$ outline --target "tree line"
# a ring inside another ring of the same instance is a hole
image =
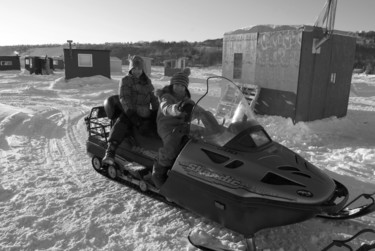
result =
[[[72,44],[73,48],[80,49],[89,49],[110,50],[110,55],[118,58],[122,60],[123,64],[127,64],[128,55],[139,55],[153,58],[153,65],[163,65],[163,60],[176,59],[182,57],[188,57],[187,63],[191,66],[201,66],[206,67],[221,64],[222,58],[222,39],[216,39],[214,40],[208,40],[201,42],[186,42],[188,41],[175,42],[155,41],[151,42],[119,43],[89,44],[85,43],[80,44],[74,43]],[[61,47],[61,44],[43,44],[39,45],[25,45],[5,46],[10,51],[16,51],[20,54],[28,53],[27,52],[30,48],[53,47]],[[64,48],[68,48],[70,45],[64,44]]]
[[[170,42],[158,41],[148,42],[126,43],[116,43],[94,44],[80,44],[76,46],[76,48],[97,49],[106,49],[111,51],[111,55],[120,58],[123,62],[123,64],[127,64],[128,55],[141,55],[153,58],[153,65],[163,65],[163,60],[176,59],[180,57],[186,57],[189,65],[192,66],[211,66],[221,64],[222,58],[222,39],[218,39],[216,40],[207,40],[203,42],[189,42],[185,41],[177,42]]]
[[[367,32],[358,32],[357,35],[357,40],[356,51],[355,55],[354,68],[361,69],[368,74],[374,74],[375,72],[375,31],[371,31]],[[359,43],[359,41],[364,41],[363,43]]]
[[[187,62],[189,66],[200,66],[205,67],[217,65],[221,65],[222,61],[223,38],[218,39],[206,40],[202,42],[191,42],[185,41],[177,42],[155,41],[151,42],[119,43],[89,44],[73,44],[74,48],[95,49],[104,49],[112,51],[110,55],[120,58],[124,65],[128,63],[127,59],[129,55],[134,55],[136,54],[153,58],[153,65],[163,65],[163,60],[176,59],[180,57],[184,57],[188,58]],[[353,68],[359,68],[370,73],[374,73],[375,63],[375,34],[374,30],[369,32],[357,32],[357,41],[355,57]],[[9,46],[13,51],[17,51],[21,54],[27,52],[27,50],[31,48],[48,47],[54,47],[61,46],[61,44],[45,44],[43,45],[23,45]],[[366,38],[366,43],[360,43],[359,40],[365,38]]]

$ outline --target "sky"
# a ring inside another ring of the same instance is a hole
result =
[[[1,0],[0,46],[24,44],[62,44],[69,40],[78,43],[131,42],[144,41],[187,41],[191,42],[222,38],[225,32],[261,24],[286,25],[313,25],[324,7],[326,0],[220,0],[144,0],[140,1],[118,0],[66,0],[62,1],[38,0]],[[335,23],[335,29],[346,31],[366,31],[375,30],[375,20],[374,16],[375,0],[338,0]]]

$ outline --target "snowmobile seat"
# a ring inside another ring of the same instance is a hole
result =
[[[113,121],[115,121],[124,111],[121,104],[119,97],[119,95],[115,95],[108,97],[104,102],[104,109],[107,115],[107,117]]]

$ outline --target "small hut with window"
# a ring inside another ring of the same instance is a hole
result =
[[[15,70],[20,70],[21,66],[20,65],[20,58],[17,54],[17,56],[0,56],[0,71]]]
[[[294,122],[315,120],[333,116],[342,117],[346,115],[347,111],[356,44],[355,34],[347,32],[334,30],[337,0],[327,0],[314,25],[283,26],[261,25],[235,31],[224,34],[223,49],[223,75],[243,83],[255,84],[260,87],[254,109],[259,114],[277,115],[292,118]]]
[[[53,60],[51,57],[45,56],[25,56],[25,69],[29,71],[31,73],[29,74],[43,75],[47,75],[51,73],[54,69]]]
[[[110,60],[110,50],[105,50],[83,49],[74,49],[70,48],[68,49],[64,49],[65,75],[65,79],[70,79],[78,77],[88,77],[97,75],[101,75],[111,79]]]
[[[333,30],[329,32],[319,27],[311,26],[281,26],[259,25],[226,33],[223,40],[223,57],[222,72],[223,76],[233,79],[239,83],[260,86],[260,92],[254,108],[256,113],[260,114],[275,115],[292,118],[294,122],[315,120],[333,116],[342,117],[346,115],[350,89],[352,70],[354,61],[356,41],[353,33]]]
[[[181,57],[177,59],[173,59],[165,60],[163,61],[164,65],[164,75],[167,76],[172,76],[176,73],[183,70],[186,66],[186,63],[187,57]]]

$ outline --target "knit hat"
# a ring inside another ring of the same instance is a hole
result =
[[[186,74],[182,72],[177,72],[179,73],[174,74],[171,79],[170,81],[170,85],[179,84],[185,86],[187,89],[189,84],[189,79],[187,75]]]
[[[140,56],[136,55],[135,55],[131,57],[128,57],[129,63],[129,70],[134,69],[132,68],[136,67],[143,70],[144,68],[143,64],[143,60]]]

